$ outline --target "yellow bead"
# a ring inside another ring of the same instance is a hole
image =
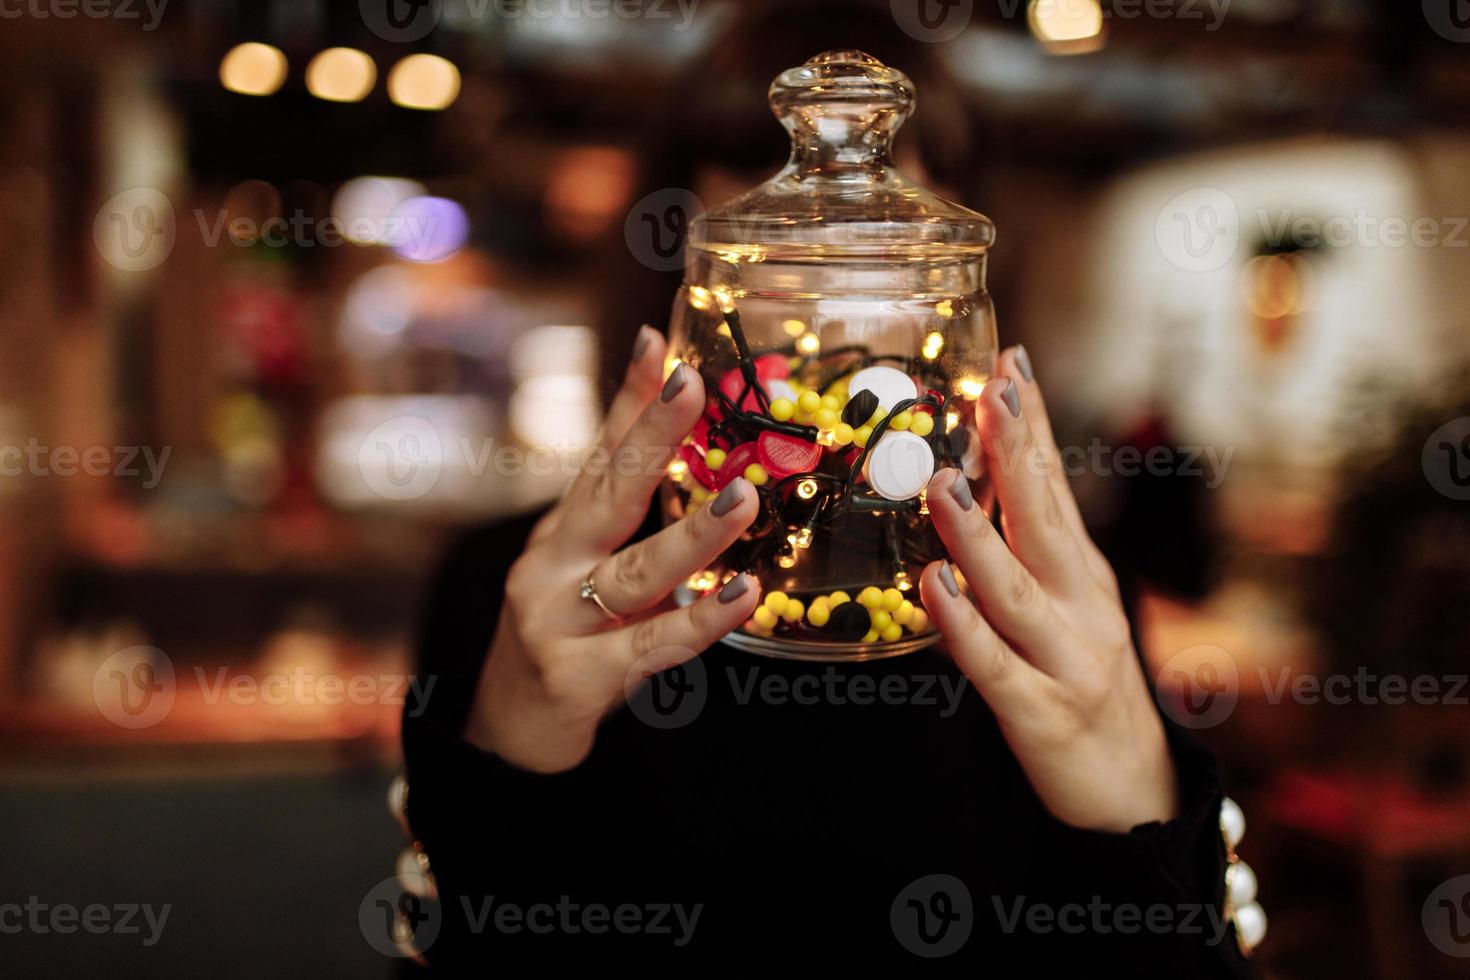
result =
[[[803,413],[811,414],[815,413],[821,406],[821,396],[815,391],[808,390],[801,393],[796,404]]]
[[[860,593],[857,601],[866,608],[873,610],[881,608],[882,602],[882,591],[874,586],[867,586]]]
[[[923,414],[916,414],[909,426],[909,431],[921,437],[927,437],[932,431],[934,427],[933,415]]]
[[[835,444],[839,446],[845,446],[851,444],[854,438],[854,429],[849,425],[845,423],[839,423],[834,427],[833,436]]]
[[[893,415],[889,422],[889,428],[896,431],[904,431],[909,428],[913,420],[913,414],[906,410]]]
[[[755,623],[763,629],[769,630],[774,627],[778,619],[777,614],[771,611],[768,607],[763,606],[757,608],[752,617]]]
[[[870,610],[870,618],[872,628],[880,632],[894,623],[891,614],[878,608],[877,610]]]
[[[834,607],[851,601],[849,594],[844,591],[839,590],[832,593],[829,600],[829,606]]]
[[[904,626],[909,625],[912,620],[915,610],[913,603],[908,600],[904,600],[896,611],[893,612],[893,616],[894,622]]]
[[[837,410],[824,407],[815,412],[815,423],[819,429],[830,430],[835,429],[840,423],[840,417]]]
[[[821,407],[824,409],[830,409],[834,411],[839,411],[842,407],[842,402],[836,395],[829,392],[821,398]]]
[[[797,424],[804,425],[813,425],[815,421],[815,417],[813,413],[798,411],[793,419]]]
[[[870,630],[863,637],[861,641],[863,643],[872,643],[878,641],[879,635],[876,631]]]
[[[891,623],[879,632],[882,640],[890,642],[895,641],[901,638],[903,631],[901,626],[895,623]]]
[[[778,421],[788,421],[794,416],[796,405],[788,398],[777,398],[771,402],[769,407],[770,415]]]
[[[868,425],[864,425],[854,431],[852,440],[853,444],[861,448],[865,448],[873,432],[872,426]]]
[[[710,498],[710,493],[701,486],[696,485],[691,491],[691,497],[697,503],[703,503]]]
[[[767,472],[763,466],[757,463],[752,463],[746,467],[743,473],[744,477],[753,484],[757,486],[762,486],[767,482],[768,478]]]
[[[726,454],[724,450],[717,448],[708,450],[705,459],[706,464],[710,470],[718,470],[723,464],[726,458]]]
[[[774,614],[779,616],[783,613],[789,601],[788,597],[784,592],[778,591],[772,591],[766,595],[763,603],[763,607],[768,609]]]
[[[888,413],[887,409],[880,405],[878,408],[876,408],[866,424],[870,426],[876,426]]]
[[[929,624],[929,618],[923,609],[915,607],[911,621],[908,625],[909,629],[915,633],[921,633],[927,631]]]
[[[784,620],[790,623],[795,623],[801,620],[806,611],[803,603],[799,600],[793,598],[788,601],[784,611],[780,614]]]
[[[895,611],[905,602],[902,592],[896,588],[888,588],[883,591],[882,598],[883,596],[882,608],[890,613]]]
[[[813,627],[824,627],[830,619],[830,609],[826,601],[820,598],[813,601],[806,614],[807,620]]]

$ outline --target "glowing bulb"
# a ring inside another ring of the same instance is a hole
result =
[[[924,344],[922,353],[926,359],[933,360],[939,356],[944,346],[944,339],[941,333],[933,332],[927,336]]]
[[[805,549],[810,547],[812,543],[814,534],[812,528],[808,527],[802,527],[796,534],[791,542],[798,548]]]
[[[324,49],[316,55],[307,66],[306,79],[308,89],[315,96],[324,100],[340,102],[356,102],[362,100],[371,90],[376,80],[376,66],[371,57],[363,51],[344,47]]]
[[[946,318],[952,318],[954,315],[953,301],[947,299],[936,303],[935,308],[936,315]]]
[[[735,307],[733,297],[728,288],[721,286],[717,286],[711,291],[722,312],[727,314],[733,311]]]
[[[962,395],[971,399],[978,398],[983,390],[984,384],[984,380],[971,377],[961,379],[958,386]]]
[[[1096,50],[1097,44],[1078,43],[1099,40],[1103,27],[1103,14],[1098,0],[1032,0],[1028,9],[1028,22],[1033,35],[1045,44],[1059,46],[1058,53],[1080,53],[1085,50]]]
[[[796,555],[788,548],[778,555],[777,560],[778,566],[784,569],[788,569],[794,567],[797,561]]]
[[[919,512],[921,516],[928,516],[930,512],[927,502],[927,490],[922,490],[919,495],[919,501],[920,503]]]
[[[819,430],[817,436],[816,440],[818,444],[824,447],[830,447],[835,445],[835,436],[833,430]]]
[[[895,574],[894,578],[895,586],[901,591],[908,591],[912,589],[913,585],[910,577],[906,570],[900,569]]]
[[[254,42],[238,44],[228,52],[221,61],[219,72],[221,83],[228,90],[242,94],[258,96],[266,96],[278,91],[287,76],[287,58],[280,50],[270,45]]]
[[[668,471],[669,477],[676,482],[681,482],[688,473],[688,465],[683,459],[675,459],[669,464]]]
[[[787,335],[794,338],[799,336],[806,332],[806,325],[802,320],[796,319],[785,319],[782,324],[782,328]]]
[[[812,499],[816,495],[818,488],[816,481],[809,478],[799,481],[797,488],[797,494],[801,499],[808,500]]]
[[[453,63],[439,56],[421,53],[410,55],[400,60],[390,72],[387,85],[391,101],[407,108],[426,110],[441,110],[453,103],[460,92],[461,82],[460,73]]]
[[[956,428],[960,420],[959,413],[952,411],[946,413],[946,433],[951,432]]]
[[[712,295],[708,289],[700,286],[690,286],[688,289],[689,301],[690,305],[697,310],[705,311],[710,309],[712,302]]]
[[[687,583],[691,590],[699,592],[708,592],[713,588],[718,580],[714,572],[707,569],[690,576]]]
[[[813,355],[819,351],[820,347],[820,341],[816,334],[812,333],[805,333],[798,340],[796,344],[797,350],[804,354]]]

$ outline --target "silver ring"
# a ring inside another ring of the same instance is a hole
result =
[[[591,572],[581,584],[579,590],[580,597],[585,600],[591,600],[606,618],[613,621],[619,621],[621,617],[608,608],[598,593]]]

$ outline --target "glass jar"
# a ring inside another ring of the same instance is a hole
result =
[[[725,641],[743,650],[796,659],[859,660],[909,653],[937,641],[914,584],[926,564],[945,554],[927,515],[925,484],[938,467],[957,466],[979,499],[987,500],[974,418],[975,400],[994,369],[997,346],[993,307],[985,286],[985,258],[995,232],[991,221],[917,186],[893,168],[890,143],[915,104],[908,77],[859,51],[827,52],[779,75],[770,88],[771,107],[793,138],[792,158],[778,174],[750,192],[691,223],[685,278],[673,304],[669,371],[677,360],[700,372],[709,397],[705,414],[674,460],[662,494],[666,522],[687,517],[735,477],[745,475],[760,490],[761,512],[745,536],[677,592],[686,603],[746,570],[763,588],[762,606]]]

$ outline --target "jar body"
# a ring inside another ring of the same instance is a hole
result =
[[[834,256],[818,247],[771,249],[693,245],[671,317],[670,358],[700,372],[708,397],[706,414],[675,458],[661,495],[666,523],[683,519],[739,475],[752,479],[761,495],[761,511],[746,535],[676,593],[689,602],[740,572],[753,574],[763,587],[762,607],[725,642],[752,652],[797,659],[860,660],[910,653],[938,640],[915,587],[924,566],[945,554],[929,519],[922,487],[937,468],[960,467],[978,500],[989,500],[975,423],[975,400],[994,370],[997,346],[994,310],[985,286],[985,252],[927,243]]]

